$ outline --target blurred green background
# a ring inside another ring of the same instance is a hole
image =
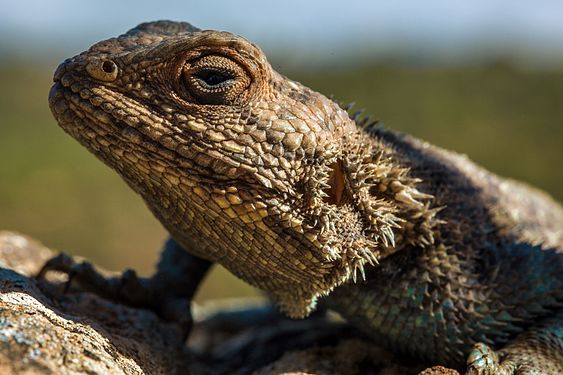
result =
[[[543,56],[535,43],[513,40],[514,50],[487,48],[476,48],[488,43],[493,32],[473,41],[469,50],[443,43],[426,50],[420,50],[416,40],[399,44],[400,48],[382,48],[367,32],[362,45],[352,34],[348,44],[330,43],[330,35],[306,33],[298,40],[321,40],[329,48],[308,49],[306,44],[298,44],[295,50],[288,48],[288,42],[278,42],[241,26],[249,21],[241,18],[240,23],[231,25],[235,31],[259,42],[267,52],[273,65],[278,71],[342,102],[355,102],[357,108],[364,108],[390,128],[413,134],[434,144],[467,154],[475,161],[496,173],[526,181],[547,191],[559,201],[563,201],[563,62],[552,48],[546,48]],[[40,44],[41,38],[49,39],[48,33],[33,41],[24,34],[37,35],[27,28],[24,20],[17,21],[17,14],[25,14],[24,9],[14,8],[13,19],[3,26],[0,48],[0,229],[15,230],[35,237],[50,247],[86,257],[107,269],[116,270],[132,267],[146,274],[151,273],[166,234],[141,201],[117,176],[62,131],[52,118],[47,105],[47,95],[57,62],[88,47],[92,42],[115,35],[138,23],[136,19],[111,21],[111,31],[86,27],[88,34],[73,36],[66,47],[57,31],[52,31],[51,47]],[[198,300],[252,294],[256,292],[219,268],[206,282],[198,296]],[[188,14],[183,18],[208,27],[227,29],[233,21],[228,14],[205,24],[204,6],[193,20]],[[135,14],[139,21],[161,18],[179,18],[177,14],[152,15],[148,12]],[[267,27],[274,30],[288,26],[273,20]],[[366,52],[366,45],[378,52],[377,56]],[[65,22],[60,16],[52,22]],[[417,34],[416,25],[408,25]],[[19,43],[13,39],[23,35]]]

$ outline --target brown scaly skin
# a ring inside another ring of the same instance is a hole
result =
[[[270,293],[284,312],[293,317],[306,317],[314,308],[317,297],[328,295],[328,305],[388,347],[427,361],[461,367],[468,356],[470,374],[552,373],[563,372],[563,357],[560,310],[563,302],[563,209],[546,194],[519,183],[499,178],[478,167],[464,157],[382,128],[364,125],[331,100],[275,72],[257,46],[231,33],[199,30],[187,23],[162,22],[143,24],[121,36],[98,43],[85,52],[64,62],[57,70],[49,101],[55,118],[66,131],[117,172],[140,195],[178,244],[195,256],[221,264],[247,282]]]

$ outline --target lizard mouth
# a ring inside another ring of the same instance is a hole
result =
[[[56,80],[49,92],[49,105],[54,116],[61,128],[105,162],[109,162],[108,153],[104,153],[103,149],[108,147],[121,148],[126,148],[127,142],[141,143],[141,138],[139,133],[125,123],[107,113],[101,107],[97,107],[87,99],[82,98],[77,88],[67,87],[60,80]],[[144,141],[148,147],[149,141]]]
[[[93,153],[100,159],[113,168],[120,164],[111,159],[119,155],[129,157],[131,162],[136,162],[140,153],[153,159],[166,159],[168,163],[183,163],[177,168],[194,169],[193,173],[198,173],[195,167],[189,164],[187,160],[180,155],[162,139],[158,139],[151,131],[151,127],[140,121],[135,115],[130,115],[128,110],[118,107],[118,103],[129,103],[130,107],[139,107],[139,103],[134,99],[100,85],[75,77],[70,73],[59,73],[63,70],[60,66],[55,74],[54,81],[49,93],[49,106],[54,116],[61,128]],[[102,101],[101,96],[107,98]]]

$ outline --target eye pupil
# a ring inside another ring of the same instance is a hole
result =
[[[202,80],[209,86],[218,86],[232,79],[230,75],[221,72],[209,70],[205,70],[198,73],[197,76]]]

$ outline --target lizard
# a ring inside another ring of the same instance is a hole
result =
[[[59,64],[49,96],[50,108],[59,125],[102,161],[115,170],[142,199],[172,237],[166,247],[177,251],[167,260],[176,263],[186,255],[187,271],[174,275],[183,282],[180,309],[189,310],[189,299],[212,263],[218,263],[243,280],[267,292],[286,315],[297,319],[310,315],[319,299],[390,350],[431,362],[462,368],[467,365],[467,374],[512,374],[563,373],[562,305],[563,301],[563,208],[547,194],[531,186],[490,173],[463,156],[350,114],[346,107],[274,71],[259,47],[239,36],[223,31],[201,30],[185,22],[160,21],[141,24],[118,37],[99,42],[86,51]],[[112,284],[86,265],[61,256],[45,267],[70,271],[93,289],[126,289],[113,295],[141,305],[146,295],[136,289],[172,290],[169,275],[157,273],[157,283],[145,284],[131,272]]]

